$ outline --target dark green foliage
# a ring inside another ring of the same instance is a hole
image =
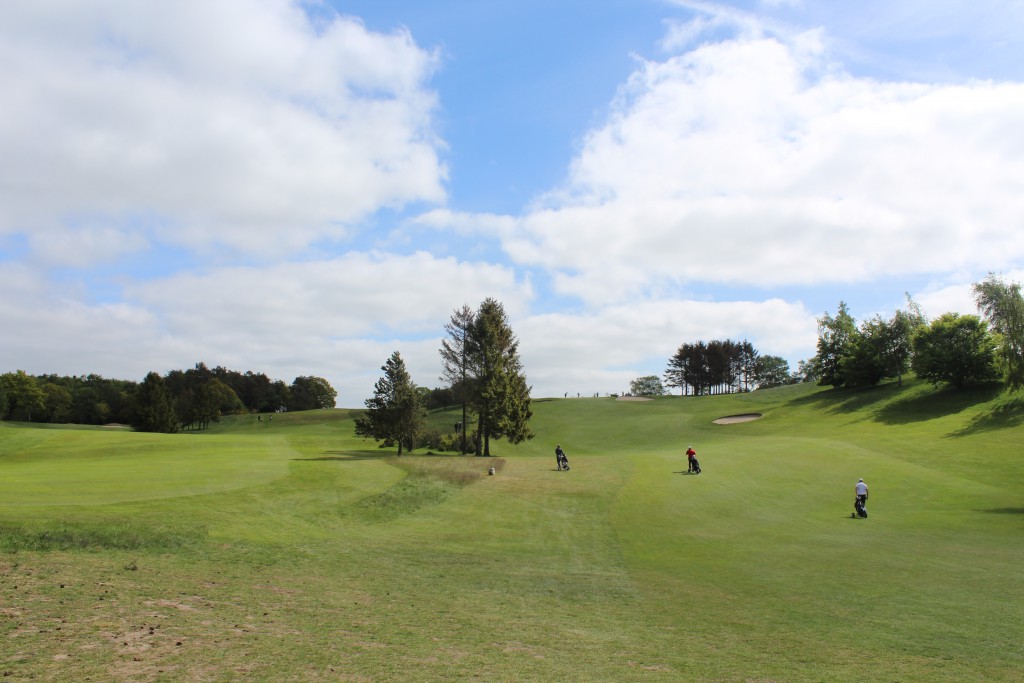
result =
[[[299,376],[293,381],[289,393],[290,399],[288,405],[288,410],[305,410],[335,408],[337,393],[327,380],[320,377],[310,376]]]
[[[913,337],[914,353],[912,368],[918,376],[935,384],[948,383],[959,389],[969,385],[993,381],[999,377],[995,361],[996,341],[988,331],[986,323],[976,316],[947,313],[934,320],[930,326],[919,328]]]
[[[431,410],[436,409],[442,409],[447,410],[448,407],[456,403],[455,396],[456,391],[454,387],[436,387],[427,391],[424,403],[427,408]]]
[[[476,313],[465,303],[462,308],[454,311],[451,318],[445,325],[447,336],[442,342],[440,352],[442,360],[442,380],[447,380],[451,389],[452,399],[462,405],[462,416],[460,432],[462,453],[468,452],[467,442],[468,404],[473,392],[472,385],[476,378],[471,374],[470,361],[470,337]]]
[[[397,446],[399,456],[403,454],[403,448],[413,449],[425,422],[425,411],[421,405],[419,395],[412,381],[399,352],[395,351],[382,368],[384,374],[375,385],[374,395],[365,401],[366,411],[355,419],[355,434],[374,439],[383,447]]]
[[[73,403],[73,397],[70,391],[61,385],[51,382],[46,382],[42,387],[44,398],[46,421],[52,423],[64,423],[69,421],[71,410]]]
[[[19,421],[29,421],[41,419],[45,414],[45,396],[35,377],[29,375],[21,370],[0,375],[0,383],[3,387],[3,392],[6,398],[7,410],[4,418]]]
[[[510,326],[502,304],[488,297],[481,305],[473,321],[468,342],[469,365],[473,379],[471,402],[475,408],[480,439],[476,445],[477,455],[490,456],[490,439],[504,437],[514,445],[532,437],[528,424],[532,416],[530,393],[518,353],[518,341]]]
[[[839,374],[846,386],[853,387],[875,386],[886,376],[886,357],[885,353],[887,326],[879,317],[862,325],[861,330],[850,337],[843,353],[839,359]]]
[[[818,319],[819,337],[817,347],[819,352],[798,374],[803,376],[816,375],[819,384],[836,387],[857,387],[874,386],[886,378],[895,378],[902,384],[902,376],[908,369],[912,352],[911,338],[915,330],[925,322],[917,304],[908,296],[908,311],[897,310],[889,321],[877,316],[857,327],[844,302],[840,302],[837,315],[833,317],[827,313]]]
[[[0,375],[0,418],[38,422],[87,424],[132,423],[136,416],[135,399],[140,386],[135,381],[107,379],[99,375],[63,376],[52,374],[32,376],[20,371]],[[218,366],[212,370],[200,361],[190,370],[171,370],[163,378],[181,428],[204,428],[221,416],[246,412],[275,412],[287,409],[300,409],[291,403],[289,386],[282,381],[273,381],[262,373],[241,373]],[[294,386],[300,387],[302,407],[333,407],[336,393],[326,380],[316,377],[299,377]]]
[[[846,381],[842,360],[850,351],[850,345],[857,332],[855,322],[844,302],[840,301],[837,314],[834,318],[826,312],[818,321],[818,335],[816,362],[819,385],[838,387],[845,385]]]
[[[779,356],[766,355],[757,357],[755,364],[754,381],[758,389],[764,389],[778,387],[792,382],[788,361]]]
[[[518,353],[518,341],[509,324],[503,305],[488,297],[476,313],[467,305],[455,311],[445,328],[448,335],[440,350],[443,366],[442,378],[450,383],[453,399],[463,405],[460,433],[461,451],[465,453],[472,448],[477,455],[490,455],[490,438],[504,438],[514,444],[533,437],[528,423],[532,416],[530,392]],[[476,436],[471,440],[468,419],[470,410],[476,414]]]
[[[179,422],[164,381],[160,375],[154,372],[150,372],[139,387],[135,398],[135,416],[131,424],[134,431],[149,432],[172,433],[178,431]]]
[[[666,386],[680,388],[683,395],[690,393],[696,395],[730,393],[749,390],[756,386],[757,363],[758,353],[748,341],[736,342],[729,340],[713,340],[709,342],[684,343],[670,359],[664,377]]]

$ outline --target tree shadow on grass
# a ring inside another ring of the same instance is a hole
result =
[[[870,419],[889,425],[902,425],[936,419],[958,414],[980,404],[990,403],[992,407],[971,419],[968,425],[950,435],[965,436],[982,432],[1016,427],[1024,424],[1024,395],[996,401],[1005,390],[1001,382],[959,389],[948,386],[914,389],[893,382],[873,387],[852,389],[846,388],[823,391],[793,399],[789,405],[808,407],[831,414],[862,413]]]
[[[352,461],[381,460],[397,455],[390,450],[386,452],[370,451],[325,451],[324,455],[316,457],[293,458],[292,461]]]
[[[1002,385],[992,384],[958,390],[948,386],[898,399],[880,407],[875,416],[878,421],[890,425],[899,425],[930,420],[957,414],[976,405],[993,401],[1003,390]]]
[[[817,410],[834,413],[852,413],[865,410],[876,404],[890,399],[903,389],[894,383],[890,383],[872,387],[858,388],[835,388],[795,398],[791,401],[792,405],[798,406],[802,405],[812,407]]]
[[[1018,427],[1024,424],[1024,396],[1018,395],[1006,399],[995,404],[988,410],[974,417],[966,426],[951,435],[955,437],[968,436],[984,432]]]
[[[993,514],[1024,514],[1024,507],[1012,508],[999,508],[976,510],[978,512]]]

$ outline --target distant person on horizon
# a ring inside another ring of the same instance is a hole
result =
[[[691,444],[688,448],[686,452],[688,463],[688,473],[691,473],[695,471],[694,462],[696,456],[697,455]]]

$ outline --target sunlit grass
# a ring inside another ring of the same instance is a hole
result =
[[[226,418],[209,432],[167,435],[0,424],[0,637],[5,644],[1,668],[15,680],[345,680],[829,681],[833,680],[1016,681],[1022,668],[1024,468],[1020,399],[989,390],[955,394],[911,380],[904,386],[843,393],[802,386],[743,395],[627,403],[605,398],[537,401],[531,441],[515,447],[492,442],[495,458],[415,453],[399,457],[353,436],[350,410]],[[868,520],[851,520],[854,481],[861,476],[872,486]],[[715,417],[759,411],[760,421],[715,426]],[[695,445],[705,473],[686,475],[684,450]],[[566,448],[573,470],[555,472],[554,443]],[[440,426],[453,422],[454,410],[432,416]]]

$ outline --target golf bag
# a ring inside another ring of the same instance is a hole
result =
[[[695,474],[701,474],[701,469],[699,463],[696,457],[694,457],[690,460],[692,467],[692,472]]]
[[[866,518],[868,514],[864,503],[859,496],[855,498],[855,511],[857,516],[861,518]]]
[[[570,469],[567,457],[563,452],[562,454],[558,455],[558,471],[569,471]]]

